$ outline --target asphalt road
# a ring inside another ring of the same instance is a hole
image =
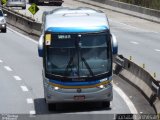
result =
[[[106,116],[106,114],[111,114],[142,113],[148,113],[153,114],[155,113],[153,109],[142,95],[134,88],[124,81],[115,76],[113,77],[114,81],[114,98],[111,104],[111,108],[106,108],[99,103],[75,104],[59,104],[56,111],[49,112],[43,98],[43,89],[41,72],[42,70],[42,60],[38,57],[37,48],[37,42],[23,35],[12,30],[8,29],[7,33],[0,33],[0,82],[1,80],[0,89],[0,113],[7,114],[31,114],[42,115],[46,119],[50,117],[57,119],[66,119],[66,115],[70,116],[68,119],[72,116],[72,120],[76,119],[79,120],[83,118],[78,115],[84,114],[83,119],[86,120],[91,119],[96,120],[98,117],[100,120],[106,119],[106,117],[114,117],[109,115]]]
[[[117,37],[117,38],[119,45],[119,54],[123,54],[126,58],[130,58],[130,56],[132,56],[132,60],[140,66],[144,65],[145,63],[145,68],[152,76],[155,72],[156,74],[156,79],[160,81],[160,69],[159,65],[160,57],[160,24],[141,19],[127,15],[108,10],[100,7],[96,7],[98,6],[102,6],[102,4],[96,4],[97,6],[94,6],[75,1],[76,0],[68,0],[64,2],[63,6],[66,7],[78,7],[82,6],[85,7],[89,7],[100,10],[104,11],[107,15],[109,19],[112,33],[114,33]],[[38,22],[41,22],[41,19],[43,11],[49,11],[54,9],[58,7],[52,6],[37,6],[41,9],[33,16],[28,10],[29,9],[23,10],[20,9],[22,8],[14,8],[16,11],[17,9],[22,13],[28,15],[26,16],[31,16],[35,18]],[[27,4],[27,8],[31,5]],[[92,2],[89,3],[92,4]]]
[[[43,98],[43,92],[42,77],[41,73],[42,69],[42,60],[38,57],[37,48],[37,43],[32,41],[31,39],[13,31],[14,30],[8,30],[6,34],[4,33],[0,33],[0,82],[1,80],[0,89],[0,113],[26,114],[30,114],[43,115],[42,120],[44,116],[46,120],[50,118],[65,120],[71,119],[72,120],[76,119],[78,120],[82,119],[87,120],[89,119],[94,120],[100,119],[106,120],[106,118],[113,117],[107,114],[133,113],[135,112],[142,114],[142,113],[146,114],[150,113],[151,114],[155,113],[153,109],[142,95],[134,88],[124,81],[114,75],[114,98],[111,104],[111,108],[106,108],[102,107],[100,103],[92,104],[64,104],[58,105],[57,111],[49,112]],[[102,9],[104,11],[108,14],[110,22],[111,27],[111,31],[116,35],[119,42],[119,53],[124,55],[126,57],[133,56],[133,61],[139,64],[145,63],[147,68],[146,69],[152,72],[159,69],[158,64],[160,51],[159,44],[159,37],[160,33],[159,24],[157,24],[131,17],[121,14]],[[94,7],[92,6],[79,3],[72,0],[68,0],[64,2],[64,6],[74,7],[79,6],[85,6]],[[43,10],[50,10],[54,8],[51,6],[40,6],[40,11],[34,16],[40,23]],[[26,14],[31,15],[27,10]],[[93,7],[99,9],[101,8]],[[22,12],[21,10],[18,11]]]

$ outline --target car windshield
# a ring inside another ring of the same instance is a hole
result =
[[[3,14],[1,10],[0,11],[0,16],[3,16]]]
[[[103,34],[98,33],[100,34],[85,34],[79,35],[75,34],[69,35],[52,35],[52,44],[49,46],[47,46],[46,67],[47,71],[48,72],[52,74],[59,75],[67,77],[89,77],[94,76],[108,72],[111,70],[111,60],[109,48],[109,38],[107,34]]]

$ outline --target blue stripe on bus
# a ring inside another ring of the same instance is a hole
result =
[[[67,86],[80,86],[93,85],[101,83],[100,80],[93,81],[87,82],[63,82],[55,80],[49,80],[49,82],[56,84]]]
[[[54,32],[72,32],[76,33],[83,32],[94,32],[103,31],[109,29],[105,26],[98,26],[96,27],[50,27],[45,31]]]

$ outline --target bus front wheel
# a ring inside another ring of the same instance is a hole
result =
[[[110,101],[107,101],[102,103],[102,107],[106,107],[109,108],[110,106]]]
[[[52,111],[56,110],[56,104],[54,103],[55,104],[52,103],[48,103],[48,110],[50,111]]]

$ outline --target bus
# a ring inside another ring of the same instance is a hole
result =
[[[108,19],[106,15],[101,11],[88,8],[81,7],[77,8],[69,8],[65,7],[63,8],[59,8],[52,11],[43,13],[42,22],[42,34],[39,40],[38,47],[38,51],[39,55],[43,60],[43,68],[42,72],[43,80],[44,92],[44,96],[45,100],[48,105],[48,109],[51,110],[56,109],[56,103],[82,102],[102,102],[103,106],[110,107],[110,103],[113,99],[112,84],[112,70],[113,56],[117,54],[118,50],[118,46],[117,41],[115,36],[111,34]]]

